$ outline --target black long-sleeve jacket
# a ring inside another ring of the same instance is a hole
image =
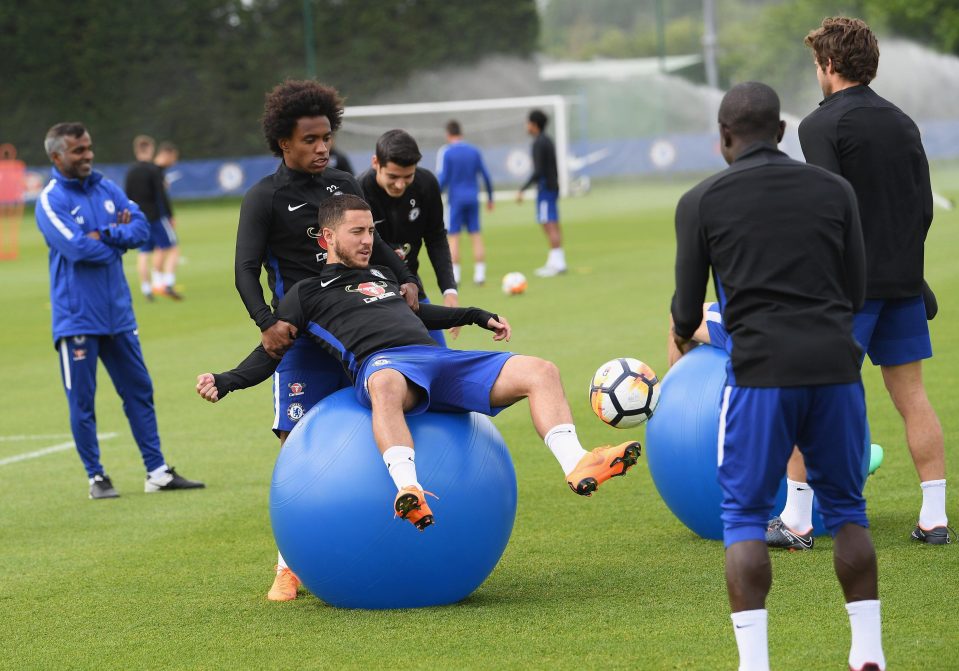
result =
[[[277,322],[270,307],[265,301],[260,283],[261,266],[266,269],[269,286],[273,294],[271,304],[275,309],[283,295],[297,282],[319,274],[326,262],[327,252],[317,219],[318,205],[324,199],[342,193],[364,196],[353,175],[329,168],[317,175],[291,170],[282,162],[276,172],[260,181],[248,191],[242,202],[236,242],[235,279],[237,289],[251,317],[262,331]],[[382,239],[374,236],[373,261],[390,267],[403,283],[415,282],[416,278]]]
[[[369,170],[359,177],[360,185],[372,210],[377,232],[392,247],[403,251],[405,260],[411,272],[419,276],[419,251],[424,245],[434,270],[439,288],[442,292],[457,288],[453,273],[451,255],[444,220],[444,211],[440,189],[436,177],[426,169],[416,167],[413,181],[401,197],[393,198],[377,184],[374,170]]]
[[[853,314],[862,307],[865,291],[865,257],[856,199],[849,182],[825,170],[791,159],[770,144],[759,142],[751,145],[725,170],[700,183],[681,198],[676,210],[676,288],[671,309],[677,336],[690,339],[700,324],[710,268],[725,323],[732,342],[730,384],[749,387],[781,387],[850,383],[860,380],[860,348],[853,336]]]
[[[281,300],[276,313],[278,318],[297,327],[299,337],[310,337],[341,362],[351,378],[367,358],[381,350],[409,345],[438,346],[428,333],[428,329],[444,329],[470,324],[488,328],[489,319],[498,317],[477,307],[450,308],[440,305],[420,304],[418,312],[414,313],[400,294],[399,284],[389,267],[352,268],[341,264],[327,264],[318,276],[298,282]],[[220,398],[230,391],[255,385],[272,375],[279,362],[272,359],[260,345],[233,370],[214,376]]]
[[[532,147],[533,173],[519,190],[524,190],[535,183],[540,190],[553,191],[558,191],[559,187],[556,151],[553,140],[542,131],[533,142]]]

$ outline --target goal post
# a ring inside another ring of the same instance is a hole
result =
[[[406,130],[417,140],[424,158],[420,165],[434,169],[436,150],[445,143],[444,126],[449,119],[455,118],[462,123],[465,139],[481,150],[495,187],[501,193],[505,192],[504,185],[513,185],[513,192],[532,172],[530,153],[531,140],[525,132],[527,113],[534,108],[542,109],[549,117],[546,131],[555,141],[560,195],[568,195],[570,188],[570,125],[566,98],[559,95],[353,106],[346,106],[341,129],[337,132],[337,146],[342,150],[356,154],[366,145],[367,156],[372,154],[376,139],[383,132],[395,128]]]

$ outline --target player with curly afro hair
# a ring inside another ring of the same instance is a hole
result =
[[[331,132],[335,133],[340,128],[345,102],[336,89],[311,80],[287,80],[267,93],[262,121],[264,136],[271,151],[277,156],[284,155],[279,140],[291,137],[299,119],[305,117],[326,117],[329,122]]]
[[[263,349],[273,357],[282,360],[276,371],[273,430],[282,444],[288,434],[315,403],[350,383],[337,359],[306,338],[296,338],[290,324],[275,317],[273,310],[287,290],[300,280],[320,274],[325,265],[328,254],[318,226],[318,207],[323,201],[345,194],[362,197],[363,191],[353,175],[330,166],[334,132],[340,127],[344,110],[342,98],[335,88],[308,80],[286,80],[266,94],[262,123],[263,133],[272,153],[281,159],[275,172],[262,178],[248,190],[241,204],[236,244],[235,284],[250,316],[258,328]],[[415,310],[419,288],[414,275],[387,243],[375,235],[371,262],[389,267],[402,283],[401,293]],[[273,586],[267,596],[272,601],[295,600],[299,582],[282,557],[278,555]],[[266,302],[260,279],[265,270],[272,298]]]

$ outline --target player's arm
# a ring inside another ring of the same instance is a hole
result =
[[[848,201],[846,221],[846,228],[844,232],[844,265],[846,274],[845,283],[848,296],[851,302],[853,311],[857,312],[863,307],[866,291],[866,257],[862,230],[857,198],[851,185],[844,180],[840,180]]]
[[[494,341],[504,340],[509,341],[511,334],[511,328],[505,317],[474,307],[449,307],[431,304],[421,304],[418,313],[420,318],[429,330],[438,330],[467,325],[475,325],[494,332]]]
[[[156,198],[160,205],[161,215],[168,216],[172,221],[173,215],[173,211],[165,181],[165,173],[163,169],[158,166],[155,172],[155,181],[154,188],[157,195]]]
[[[96,264],[108,264],[120,258],[121,251],[101,241],[99,232],[84,233],[70,212],[69,202],[51,189],[47,188],[41,192],[36,208],[36,219],[39,229],[50,246],[72,262],[84,262]]]
[[[446,230],[443,219],[443,204],[438,183],[434,180],[428,180],[425,192],[425,201],[423,209],[427,214],[428,218],[424,226],[423,238],[431,264],[434,269],[438,285],[444,296],[444,304],[453,307],[457,304],[455,300],[457,287],[453,272],[451,254]]]
[[[492,210],[494,205],[493,187],[490,175],[481,154],[477,153],[477,157],[479,170],[485,185],[488,199],[487,204],[487,209]]]
[[[272,195],[254,186],[245,196],[241,205],[236,239],[235,262],[235,286],[249,314],[261,331],[265,331],[276,323],[276,319],[265,299],[260,282],[260,273],[268,242],[268,236],[272,220]]]
[[[547,150],[546,144],[539,137],[533,145],[532,153],[533,165],[533,172],[520,189],[520,193],[539,181],[539,180],[545,173],[545,169],[547,158],[546,154]]]
[[[445,154],[448,146],[444,145],[437,150],[436,165],[436,176],[441,192],[446,191],[448,184],[448,173],[445,169]]]
[[[681,353],[685,353],[695,345],[693,338],[702,323],[703,315],[703,306],[708,282],[709,258],[698,212],[701,195],[695,192],[689,192],[682,197],[677,207],[675,224],[677,243],[675,274],[676,289],[672,299],[671,312],[673,323],[672,333],[676,345]]]
[[[204,399],[214,403],[221,399],[230,392],[254,386],[272,376],[279,364],[279,360],[272,358],[260,344],[245,359],[232,370],[217,374],[205,373],[198,376],[196,388],[198,394]]]
[[[799,126],[799,136],[801,148],[807,163],[821,167],[835,174],[841,174],[840,155],[837,130],[835,123],[826,124],[815,117],[804,119]]]
[[[125,193],[117,186],[110,184],[111,195],[117,214],[117,220],[98,229],[104,243],[124,250],[138,247],[145,243],[149,237],[149,225],[139,206],[127,197]]]

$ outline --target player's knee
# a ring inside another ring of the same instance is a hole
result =
[[[372,403],[379,405],[401,405],[406,394],[407,384],[403,375],[394,369],[382,369],[370,376],[367,381],[367,387]]]

